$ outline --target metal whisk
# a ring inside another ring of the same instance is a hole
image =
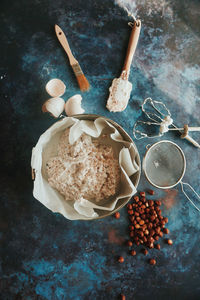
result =
[[[200,147],[199,143],[194,140],[188,133],[188,132],[193,131],[200,131],[200,127],[188,127],[190,126],[186,125],[185,124],[183,128],[179,128],[173,123],[173,119],[171,118],[171,114],[169,110],[163,102],[159,101],[153,100],[150,98],[146,98],[143,103],[141,108],[145,115],[150,121],[146,121],[138,120],[134,125],[133,130],[133,134],[136,139],[160,137],[164,135],[164,133],[168,132],[169,130],[178,131],[181,133],[181,138],[187,140],[191,143],[196,147],[200,149]],[[156,135],[150,135],[146,132],[142,132],[141,130],[137,129],[140,124],[152,126],[151,125],[159,126],[159,133]],[[151,111],[153,108],[153,112],[147,110],[149,108]],[[173,126],[170,129],[169,126]]]

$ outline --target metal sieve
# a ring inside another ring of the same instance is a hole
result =
[[[181,148],[176,144],[168,140],[163,140],[151,145],[152,146],[147,145],[147,151],[144,157],[143,162],[143,170],[146,177],[149,182],[154,186],[161,189],[168,189],[173,187],[180,183],[183,192],[192,205],[194,205],[199,212],[200,210],[193,202],[186,193],[184,189],[186,185],[193,191],[196,196],[200,199],[200,197],[192,187],[188,183],[184,183],[182,180],[186,170],[186,159],[184,154]]]

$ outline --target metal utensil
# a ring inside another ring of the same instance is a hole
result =
[[[150,146],[147,151],[144,157],[143,162],[143,170],[146,177],[149,182],[154,186],[161,189],[168,189],[174,187],[180,183],[181,185],[182,191],[187,198],[196,209],[200,212],[200,210],[190,198],[184,190],[184,186],[188,186],[192,190],[200,201],[200,196],[196,192],[189,184],[182,181],[186,170],[186,159],[184,154],[181,148],[176,144],[170,141],[166,140],[162,140]]]
[[[188,132],[191,131],[200,131],[200,127],[187,127],[189,126],[185,124],[183,128],[179,128],[173,123],[173,119],[171,118],[171,114],[169,110],[163,102],[159,101],[153,100],[150,98],[146,98],[143,103],[141,107],[142,111],[145,115],[150,121],[145,121],[139,120],[134,124],[133,133],[135,138],[137,139],[141,139],[146,137],[151,138],[160,137],[170,130],[176,130],[180,132],[181,134],[181,138],[185,139],[192,143],[195,147],[200,148],[200,147],[199,143],[192,138],[189,134]],[[156,125],[154,126],[159,126],[159,133],[156,135],[149,136],[148,132],[143,132],[137,128],[140,124],[149,126]],[[170,126],[174,127],[172,128],[168,127]]]

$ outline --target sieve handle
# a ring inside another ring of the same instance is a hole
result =
[[[130,67],[132,62],[133,56],[135,52],[137,45],[140,33],[141,27],[141,22],[140,20],[136,20],[134,23],[131,33],[129,41],[128,47],[124,64],[122,72],[123,75],[121,76],[125,77],[124,79],[128,80],[130,69]]]
[[[184,185],[186,185],[192,190],[199,200],[200,200],[200,196],[193,188],[190,184],[186,183],[185,183],[181,181],[181,183],[180,181],[182,191],[186,197],[196,209],[200,212],[200,210],[194,203],[187,194],[184,189]]]

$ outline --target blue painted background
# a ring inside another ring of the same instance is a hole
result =
[[[133,138],[132,129],[135,121],[142,118],[140,106],[145,97],[164,101],[171,112],[177,126],[181,126],[186,123],[192,126],[200,126],[200,38],[199,34],[200,18],[200,2],[193,0],[168,2],[155,0],[147,1],[131,1],[125,0],[114,2],[110,0],[66,1],[33,0],[7,1],[3,0],[0,5],[1,25],[0,29],[1,43],[0,81],[1,91],[1,172],[0,245],[0,300],[19,299],[118,299],[121,292],[129,299],[200,299],[200,215],[188,202],[178,186],[172,190],[161,191],[157,190],[155,198],[162,198],[163,214],[169,218],[170,237],[175,241],[171,248],[161,242],[162,251],[152,250],[148,258],[140,254],[132,258],[123,242],[128,239],[128,221],[125,207],[120,211],[121,217],[118,221],[113,217],[91,222],[69,221],[60,216],[49,211],[32,197],[32,183],[30,173],[30,163],[31,151],[40,136],[55,120],[51,117],[41,112],[41,106],[48,97],[45,91],[45,85],[49,79],[57,77],[63,80],[67,87],[64,99],[80,92],[67,58],[54,33],[54,24],[58,24],[65,32],[75,55],[79,61],[92,87],[89,92],[83,94],[83,106],[87,113],[97,113],[117,121]],[[105,107],[109,87],[113,79],[120,75],[130,33],[127,14],[123,9],[124,4],[143,21],[140,39],[131,70],[130,81],[134,84],[128,109],[121,113],[110,113]],[[165,137],[177,143],[184,151],[187,161],[187,169],[184,180],[189,183],[200,193],[199,181],[200,177],[200,151],[180,138],[176,133],[167,133]],[[149,140],[135,141],[142,159]],[[144,190],[150,187],[142,175],[138,190]],[[157,259],[157,265],[153,267],[147,263],[147,259],[152,256]],[[125,262],[119,265],[116,258],[123,254]],[[200,140],[198,133],[193,136]],[[154,142],[159,139],[154,139],[149,142]]]

